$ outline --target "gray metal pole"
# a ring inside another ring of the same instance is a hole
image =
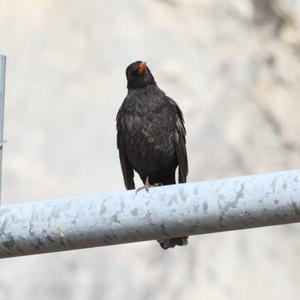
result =
[[[0,258],[76,249],[174,237],[273,225],[300,222],[300,170],[289,171],[232,178],[222,180],[199,182],[168,186],[151,188],[149,192],[143,190],[137,193],[133,191],[64,199],[53,201],[19,204],[0,207]]]
[[[2,55],[0,55],[0,202],[1,204],[1,200],[2,172],[2,161],[3,145],[4,143],[3,138],[4,118],[4,107],[5,89],[5,85],[6,57]]]

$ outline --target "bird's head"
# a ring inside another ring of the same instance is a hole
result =
[[[130,89],[135,89],[142,88],[146,86],[151,84],[155,84],[155,82],[154,78],[145,62],[140,61],[136,61],[128,66],[126,70],[127,84],[127,88]]]

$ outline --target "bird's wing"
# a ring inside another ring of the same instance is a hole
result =
[[[126,148],[125,144],[124,137],[126,137],[126,132],[124,126],[124,125],[121,120],[124,112],[123,109],[123,105],[122,105],[117,114],[116,120],[117,122],[117,145],[119,152],[119,156],[124,182],[127,190],[134,189],[135,189],[134,179],[134,173],[133,168],[128,160],[126,152]]]
[[[185,183],[188,172],[188,164],[186,146],[186,132],[184,124],[184,120],[182,112],[178,106],[175,101],[168,97],[167,98],[172,107],[174,112],[175,112],[175,135],[174,133],[175,141],[175,146],[178,160],[179,168],[179,183]]]
[[[119,156],[122,170],[124,182],[127,190],[134,189],[135,189],[134,179],[134,175],[133,168],[129,162],[126,154],[126,150],[124,142],[122,140],[120,132],[118,128],[117,139],[117,145],[119,152]]]

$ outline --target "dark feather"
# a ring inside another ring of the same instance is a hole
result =
[[[172,106],[175,113],[175,128],[174,139],[178,162],[179,167],[178,178],[179,183],[185,183],[188,172],[188,165],[186,147],[186,130],[184,124],[184,120],[182,112],[178,106],[175,101],[168,97],[166,97]]]
[[[118,130],[117,139],[117,143],[119,151],[119,155],[124,182],[127,190],[135,189],[134,178],[134,174],[133,169],[128,160],[126,154],[125,146],[122,140],[121,139],[119,131]]]

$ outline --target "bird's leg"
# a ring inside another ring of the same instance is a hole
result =
[[[136,189],[136,194],[140,191],[144,189],[148,192],[149,192],[149,189],[151,186],[149,182],[149,176],[147,176],[145,181],[144,186]]]
[[[144,185],[148,193],[150,187],[151,187],[150,183],[149,182],[149,176],[147,176],[145,181],[145,185]]]

